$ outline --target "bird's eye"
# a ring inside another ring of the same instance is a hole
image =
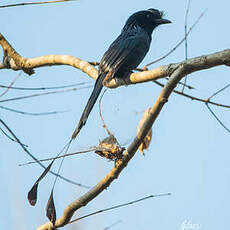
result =
[[[147,14],[146,17],[149,18],[151,17],[150,14]]]

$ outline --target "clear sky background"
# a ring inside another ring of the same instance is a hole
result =
[[[74,218],[100,209],[137,199],[148,195],[171,192],[171,196],[146,200],[140,203],[94,216],[65,227],[63,229],[103,229],[119,220],[122,221],[111,229],[117,230],[128,229],[173,229],[180,230],[185,221],[195,224],[192,228],[205,230],[226,229],[230,228],[229,197],[230,188],[229,183],[230,172],[229,163],[229,134],[217,123],[204,104],[176,95],[172,95],[154,125],[152,143],[144,158],[138,152],[120,176],[111,186],[88,205],[77,212]],[[7,8],[0,9],[0,31],[20,54],[26,57],[33,57],[48,54],[68,54],[90,61],[99,61],[111,42],[118,36],[127,18],[133,13],[141,9],[156,8],[165,11],[165,17],[174,23],[160,26],[153,34],[151,49],[141,65],[142,66],[160,57],[171,49],[184,35],[184,20],[187,1],[179,0],[174,1],[126,0],[109,1],[103,0],[94,1],[80,0],[76,2]],[[76,91],[2,103],[0,105],[28,112],[44,112],[66,110],[69,112],[46,116],[34,116],[22,115],[3,110],[0,111],[1,117],[11,128],[22,142],[28,145],[31,152],[40,159],[56,155],[70,137],[92,90],[93,87]],[[19,230],[34,229],[47,221],[45,214],[45,208],[54,179],[53,175],[48,175],[40,185],[38,195],[38,201],[36,207],[31,207],[27,200],[27,193],[43,169],[38,165],[20,167],[17,165],[31,160],[17,143],[13,143],[0,132],[0,197],[1,207],[0,211],[1,229],[15,229]],[[151,82],[133,86],[123,87],[107,91],[102,102],[103,116],[112,133],[116,136],[120,143],[126,145],[135,137],[136,127],[145,109],[154,103],[161,89]],[[230,48],[229,14],[230,4],[228,0],[213,1],[203,0],[204,1],[192,0],[188,21],[190,27],[203,11],[207,9],[204,16],[188,38],[188,57],[194,57]],[[113,167],[113,163],[92,153],[88,153],[65,159],[61,174],[72,180],[92,187]],[[23,73],[14,84],[19,87],[51,87],[84,82],[95,83],[87,75],[78,70],[68,66],[38,68],[33,76],[28,76]],[[212,69],[191,74],[188,78],[188,83],[196,88],[186,92],[205,99],[229,82],[229,67],[218,67]],[[99,117],[98,102],[89,118],[88,122],[72,145],[70,151],[76,151],[95,145],[106,136]],[[54,192],[54,196],[58,217],[62,214],[65,206],[85,193],[87,189],[58,180]],[[151,67],[182,61],[184,57],[184,44],[169,57]],[[0,84],[7,85],[20,73],[9,70],[0,70]],[[212,107],[225,124],[230,128],[230,113],[227,109]],[[10,90],[2,99],[31,94],[36,92]],[[218,102],[229,104],[230,90],[225,91],[214,99]],[[21,2],[2,0],[0,5]],[[58,160],[52,169],[57,170]]]

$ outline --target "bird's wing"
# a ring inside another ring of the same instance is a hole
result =
[[[116,72],[121,68],[129,71],[137,67],[143,59],[147,52],[149,48],[151,40],[147,34],[143,32],[139,33],[134,33],[126,35],[121,34],[111,45],[104,55],[100,63],[100,67],[103,72],[108,72],[112,70]]]

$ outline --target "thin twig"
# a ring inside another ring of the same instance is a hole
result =
[[[190,33],[200,20],[203,16],[206,11],[207,10],[203,11],[196,21],[194,23],[189,29],[185,37],[172,49],[167,53],[161,57],[152,62],[151,62],[144,66],[146,67],[143,68],[147,68],[147,67],[160,61],[167,57],[172,53],[183,43]]]
[[[188,52],[187,37],[187,30],[188,16],[189,11],[190,7],[191,0],[188,0],[187,9],[186,8],[185,23],[184,29],[185,37],[185,60],[189,59],[188,58]]]
[[[11,137],[0,127],[0,129],[5,136],[9,139],[14,142],[15,142],[19,143]],[[28,145],[21,143],[26,147],[28,147]]]
[[[188,58],[188,51],[187,36],[187,27],[188,15],[190,7],[191,0],[188,0],[188,1],[185,17],[185,24],[184,28],[185,38],[185,60],[189,59]],[[182,91],[183,93],[185,88],[184,85],[186,85],[187,79],[187,74],[184,79],[184,83],[183,88],[182,86]]]
[[[107,152],[111,151],[111,148],[106,148],[103,146],[104,147],[96,146],[92,146],[87,149],[71,153],[66,153],[62,155],[59,155],[55,157],[53,157],[42,159],[35,161],[31,161],[17,165],[19,166],[23,166],[33,164],[35,163],[49,161],[59,159],[65,157],[67,157],[80,154],[85,153],[91,152],[94,151],[102,151],[106,152],[107,150]]]
[[[152,198],[163,196],[168,196],[172,194],[170,193],[167,193],[163,194],[154,195],[146,196],[146,197],[136,200],[132,201],[122,204],[110,207],[111,208],[102,209],[89,214],[83,216],[72,220],[68,222],[70,223],[69,224],[85,218],[90,216],[98,214],[104,212],[115,209],[130,205],[136,203],[140,202],[147,199]]]
[[[104,95],[106,91],[106,89],[105,89],[100,98],[99,103],[99,114],[103,125],[103,129],[104,127],[106,131],[109,136],[112,135],[112,134],[108,128],[105,123],[102,115],[101,102]]]
[[[75,155],[79,154],[86,153],[93,151],[96,151],[94,150],[99,149],[95,147],[97,146],[90,148],[89,148],[86,150],[84,150],[72,153],[68,153],[63,155],[55,156],[57,157],[52,157],[48,158],[35,161],[32,161],[21,164],[19,164],[19,166],[23,166],[36,163],[38,162],[42,162],[54,160],[61,158]]]
[[[71,87],[83,85],[88,84],[90,84],[90,82],[81,82],[83,83],[79,83],[67,85],[62,86],[46,87],[14,87],[10,86],[0,85],[0,88],[7,88],[17,90],[26,90],[31,91],[40,90],[44,90],[59,89],[69,88]]]
[[[21,70],[19,73],[13,80],[9,85],[10,86],[6,87],[6,89],[1,95],[0,93],[0,97],[1,97],[7,93],[8,91],[20,76],[21,76],[22,72]]]
[[[227,105],[214,102],[211,101],[206,99],[203,99],[189,95],[177,90],[173,90],[174,93],[178,94],[191,99],[191,100],[195,100],[201,102],[211,104],[217,106],[223,107],[226,108],[230,108],[230,105]],[[156,80],[153,82],[162,87],[164,87],[164,84],[160,83],[160,82]]]
[[[208,101],[205,103],[208,109],[213,116],[224,129],[229,133],[230,133],[230,129],[227,128],[224,124],[217,116],[213,111],[208,104]]]
[[[117,225],[117,224],[122,222],[123,221],[119,220],[109,226],[103,229],[106,230],[107,230],[116,225]]]
[[[85,87],[75,88],[67,89],[63,90],[51,91],[42,93],[38,93],[25,96],[10,98],[2,100],[0,100],[0,103],[5,102],[7,102],[17,100],[26,99],[28,98],[41,96],[53,94],[62,93],[73,91],[75,91],[88,88],[92,87],[90,86],[83,86]]]
[[[66,111],[54,111],[50,112],[36,113],[27,112],[19,110],[12,109],[4,106],[0,106],[0,109],[2,109],[13,112],[25,115],[38,116],[49,115],[61,113],[68,112]]]
[[[14,4],[4,5],[0,6],[0,8],[12,7],[19,6],[34,5],[42,4],[53,3],[69,2],[74,1],[79,1],[77,0],[56,0],[54,1],[48,1],[36,2],[22,3]]]
[[[227,85],[222,88],[211,95],[208,99],[210,99],[215,96],[229,87],[230,87],[230,83],[227,84]]]

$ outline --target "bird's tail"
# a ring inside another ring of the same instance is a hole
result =
[[[107,74],[101,74],[97,79],[94,86],[93,92],[91,94],[90,98],[89,98],[86,106],[83,112],[77,127],[75,130],[72,135],[72,139],[76,138],[81,129],[85,124],[92,109],[103,87],[103,81],[106,75]]]

